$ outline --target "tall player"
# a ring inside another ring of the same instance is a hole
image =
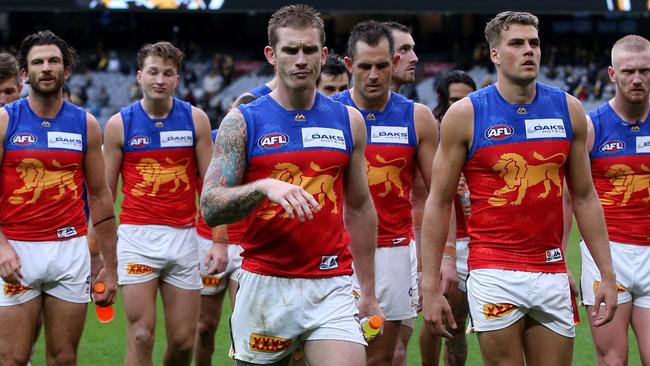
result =
[[[611,65],[608,70],[610,78],[616,85],[615,97],[588,115],[588,132],[587,145],[591,158],[591,170],[597,192],[603,205],[617,281],[619,306],[612,322],[602,327],[594,327],[597,317],[589,316],[590,325],[599,365],[628,364],[628,326],[632,326],[637,338],[642,364],[650,364],[650,279],[650,215],[650,125],[648,116],[650,111],[650,42],[644,37],[629,35],[620,39],[614,44],[611,54]],[[581,241],[582,257],[582,273],[581,284],[583,301],[591,314],[596,303],[594,289],[600,287],[601,276],[585,243]]]
[[[8,53],[0,53],[0,108],[4,105],[12,102],[18,99],[22,90],[22,83],[20,79],[20,72],[18,62],[14,56]]]
[[[367,144],[365,155],[369,187],[378,213],[379,223],[375,264],[377,298],[386,318],[383,334],[370,344],[367,355],[369,365],[391,365],[401,322],[415,317],[413,298],[410,246],[413,239],[413,228],[409,198],[415,167],[419,169],[428,187],[431,177],[431,164],[437,143],[437,130],[430,110],[424,105],[416,103],[390,91],[391,72],[401,59],[394,52],[393,38],[388,28],[376,21],[367,21],[356,25],[352,30],[348,42],[348,56],[345,61],[353,77],[353,88],[337,95],[333,98],[356,108],[363,114],[367,133]]]
[[[434,162],[435,176],[425,210],[422,237],[424,320],[439,334],[451,337],[445,325],[456,327],[448,304],[437,285],[447,228],[439,224],[449,217],[460,174],[463,169],[471,195],[469,274],[466,287],[473,328],[477,331],[483,360],[486,365],[527,363],[545,365],[570,365],[575,333],[568,277],[561,244],[563,227],[562,184],[565,172],[578,223],[603,279],[596,291],[596,314],[604,301],[604,311],[598,315],[593,325],[600,326],[610,321],[616,308],[616,279],[612,267],[603,215],[590,175],[586,145],[587,128],[582,106],[575,98],[558,89],[536,82],[541,57],[537,18],[532,14],[520,12],[502,12],[488,23],[485,32],[490,48],[490,56],[497,69],[497,83],[473,93],[452,105],[443,119],[440,148]]]
[[[355,315],[357,311],[351,293],[352,261],[364,292],[358,304],[359,317],[380,312],[374,296],[374,276],[372,262],[376,229],[376,216],[368,190],[363,162],[365,131],[360,113],[316,92],[315,83],[327,54],[323,22],[315,9],[305,5],[292,5],[278,9],[270,19],[268,29],[269,45],[265,49],[266,58],[276,69],[278,84],[275,90],[251,103],[232,110],[222,122],[201,201],[202,211],[207,223],[213,225],[238,221],[249,215],[247,230],[242,240],[244,251],[238,298],[247,300],[236,302],[231,324],[235,357],[239,365],[260,364],[287,364],[293,350],[302,346],[308,363],[318,365],[365,365],[364,342]]]
[[[204,112],[172,96],[178,84],[183,53],[167,41],[144,45],[137,54],[138,69],[137,80],[143,91],[142,99],[124,108],[109,119],[105,130],[104,151],[107,163],[108,178],[115,197],[119,175],[122,175],[122,191],[124,195],[120,220],[118,254],[119,283],[122,289],[127,320],[128,344],[125,365],[150,365],[154,338],[157,291],[162,295],[167,333],[167,348],[164,358],[165,364],[182,365],[190,363],[195,337],[199,311],[201,280],[199,275],[197,245],[195,227],[197,170],[202,177],[209,162],[211,142],[209,120]],[[219,261],[217,257],[222,252],[221,244],[216,243],[208,253],[208,260]]]
[[[46,335],[46,357],[48,364],[74,364],[90,296],[91,263],[86,238],[87,227],[82,196],[85,184],[88,190],[88,202],[92,216],[96,218],[94,225],[104,261],[95,281],[105,283],[105,293],[93,295],[97,304],[108,305],[113,304],[116,288],[115,219],[110,192],[104,174],[104,162],[101,152],[101,129],[94,117],[63,99],[62,87],[77,59],[76,52],[65,41],[48,30],[26,36],[21,45],[19,55],[21,74],[31,84],[28,97],[4,106],[0,111],[0,138],[3,142],[0,194],[0,278],[0,322],[13,325],[0,328],[0,363],[4,365],[22,365],[28,362],[39,319],[43,312]]]

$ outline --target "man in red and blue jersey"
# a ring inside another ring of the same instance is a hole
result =
[[[173,331],[167,332],[166,364],[189,365],[191,361],[199,313],[201,281],[198,265],[199,259],[195,226],[197,210],[196,201],[197,179],[202,176],[208,165],[211,145],[210,124],[204,112],[174,97],[179,78],[183,53],[169,42],[143,45],[137,56],[138,66],[137,79],[143,91],[142,99],[122,109],[108,120],[105,132],[104,149],[107,165],[107,178],[116,197],[118,176],[122,176],[122,191],[124,195],[118,231],[118,273],[123,295],[127,321],[128,344],[125,365],[151,364],[156,314],[156,294],[160,291],[165,309],[165,326]],[[212,271],[218,271],[224,262],[226,247],[217,242],[208,250],[206,261],[217,263],[210,266]]]
[[[597,315],[593,325],[600,326],[612,320],[616,307],[616,277],[613,271],[602,210],[591,180],[586,149],[587,126],[582,105],[565,91],[536,82],[541,56],[537,16],[522,12],[502,12],[489,22],[485,30],[491,58],[497,69],[497,83],[482,89],[453,104],[443,118],[440,145],[432,167],[436,172],[425,207],[422,236],[423,280],[423,311],[425,320],[437,334],[451,337],[445,326],[456,327],[449,305],[438,287],[441,261],[448,227],[439,224],[448,220],[460,174],[464,173],[470,191],[471,211],[468,224],[470,251],[468,261],[469,275],[466,285],[472,328],[477,332],[483,360],[486,365],[531,363],[545,365],[570,365],[575,334],[570,289],[562,247],[563,219],[562,195],[565,172],[578,223],[602,277],[595,296],[594,313],[605,303],[603,312]]]
[[[376,215],[368,190],[363,158],[366,137],[362,117],[357,111],[316,92],[315,83],[327,55],[323,22],[316,10],[306,5],[293,5],[280,8],[270,19],[268,28],[269,44],[265,49],[265,57],[276,69],[278,86],[269,94],[231,111],[221,124],[212,161],[206,177],[201,203],[204,220],[211,226],[235,222],[247,218],[247,229],[241,241],[243,262],[239,289],[231,322],[234,355],[238,365],[267,364],[287,365],[293,351],[301,347],[309,364],[324,365],[365,365],[364,341],[356,317],[380,313],[374,294],[374,272],[373,267]],[[351,275],[353,261],[363,292],[357,308],[352,297]]]
[[[46,359],[53,364],[75,364],[77,348],[82,332],[88,303],[90,299],[91,263],[86,237],[87,229],[86,203],[82,197],[85,185],[88,191],[88,204],[104,261],[94,281],[104,283],[105,292],[92,295],[99,306],[113,304],[116,289],[115,220],[110,191],[104,175],[104,162],[101,151],[101,128],[93,116],[63,99],[62,87],[77,59],[76,52],[65,41],[48,30],[26,36],[21,45],[19,55],[22,76],[29,81],[30,89],[28,97],[6,105],[0,111],[0,139],[3,143],[0,194],[0,321],[14,326],[0,328],[0,365],[27,364],[41,313],[44,318],[46,337]]]
[[[650,61],[650,43],[645,37],[629,35],[620,39],[614,44],[611,54],[611,65],[608,69],[609,77],[616,85],[615,97],[587,115],[588,129],[587,146],[591,160],[591,172],[604,212],[610,243],[613,264],[616,275],[619,306],[612,322],[602,327],[596,327],[597,316],[590,315],[589,319],[599,365],[628,364],[628,326],[632,326],[637,339],[642,364],[650,364],[650,244],[650,148]],[[590,251],[582,241],[581,245],[582,253],[581,289],[583,302],[591,314],[596,303],[595,293],[602,280]]]
[[[364,117],[367,136],[365,156],[369,187],[379,218],[377,246],[375,257],[375,289],[380,306],[386,318],[382,335],[371,342],[367,355],[369,365],[391,365],[400,327],[402,321],[412,319],[416,316],[413,300],[411,249],[414,239],[411,212],[412,207],[409,199],[416,165],[428,187],[431,177],[431,164],[437,145],[437,131],[431,111],[425,106],[390,91],[391,72],[400,59],[394,51],[394,42],[390,29],[374,20],[357,24],[352,30],[348,42],[348,56],[345,61],[353,77],[353,88],[336,95],[333,99],[358,109]]]

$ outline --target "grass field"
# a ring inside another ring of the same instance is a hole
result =
[[[126,347],[126,325],[120,296],[115,306],[116,312],[115,318],[111,323],[101,324],[95,318],[94,305],[89,307],[84,333],[82,337],[79,349],[79,365],[84,366],[89,365],[106,366],[123,364]],[[575,343],[573,365],[595,365],[594,350],[584,308],[580,308],[582,322],[577,328],[577,337]],[[230,365],[235,363],[226,357],[229,343],[227,320],[231,310],[229,300],[225,302],[221,324],[216,337],[217,350],[213,360],[213,365]],[[155,335],[156,341],[153,353],[154,365],[161,365],[165,346],[165,330],[163,325],[162,306],[159,300],[158,307],[157,326]],[[580,272],[580,255],[577,243],[579,234],[574,229],[572,236],[568,253],[569,266],[577,279]],[[417,342],[417,335],[422,324],[421,316],[416,323],[417,327],[408,349],[408,366],[420,365],[419,346]],[[468,340],[469,346],[467,365],[480,365],[481,361],[476,335],[470,335]],[[41,334],[33,360],[33,366],[44,365],[44,348],[43,335]],[[630,330],[630,365],[641,365],[637,345]]]

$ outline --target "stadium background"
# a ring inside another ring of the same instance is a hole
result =
[[[272,78],[272,70],[263,58],[262,50],[266,43],[266,25],[270,12],[291,2],[272,0],[0,0],[0,50],[14,53],[24,36],[38,30],[51,29],[80,51],[81,61],[67,84],[74,102],[87,108],[102,124],[121,107],[140,98],[135,76],[135,53],[143,43],[167,39],[180,47],[187,55],[177,95],[207,111],[214,128],[218,125],[228,106],[238,94]],[[445,71],[458,68],[468,71],[481,87],[496,80],[483,35],[484,24],[497,12],[509,9],[530,11],[540,16],[540,37],[542,41],[542,64],[539,80],[557,86],[578,97],[589,111],[612,96],[614,89],[607,76],[606,68],[609,63],[609,49],[615,40],[628,33],[646,35],[650,25],[648,14],[650,2],[635,0],[536,1],[532,0],[446,0],[399,2],[387,0],[307,1],[322,11],[326,22],[327,46],[336,53],[344,54],[349,29],[359,21],[371,18],[378,20],[395,20],[411,26],[418,56],[417,84],[403,89],[406,95],[433,108],[435,104],[435,82]],[[79,355],[79,365],[122,365],[126,344],[126,331],[122,308],[118,301],[116,318],[111,324],[98,324],[90,307]],[[595,363],[593,347],[584,310],[580,310],[583,321],[578,328],[574,354],[574,365],[590,365]],[[227,321],[231,307],[226,303],[217,338],[216,364],[230,364],[226,357],[228,340]],[[570,267],[577,279],[579,275],[578,231],[574,228],[568,254]],[[161,364],[164,350],[164,328],[160,309],[153,364]],[[470,336],[468,365],[480,364],[480,355],[475,336]],[[408,365],[419,365],[418,345],[416,335],[409,344]],[[640,364],[636,342],[630,337],[630,365]],[[41,334],[33,365],[44,365],[43,338]]]

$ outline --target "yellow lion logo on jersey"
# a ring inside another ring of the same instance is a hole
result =
[[[542,183],[545,189],[543,193],[539,194],[538,198],[546,198],[552,190],[551,182],[557,187],[558,191],[557,196],[561,197],[563,188],[559,173],[560,167],[566,158],[566,154],[558,153],[546,158],[534,151],[533,156],[540,161],[547,161],[559,156],[562,157],[562,163],[545,163],[537,165],[529,164],[521,155],[514,153],[506,153],[501,155],[499,160],[492,167],[493,170],[499,172],[499,176],[503,178],[505,182],[505,186],[493,192],[495,196],[500,196],[506,193],[517,191],[517,198],[509,204],[512,205],[520,205],[529,187]],[[492,197],[487,202],[494,206],[500,206],[507,204],[507,199],[503,197]]]
[[[337,196],[334,190],[334,184],[339,175],[341,170],[341,166],[332,166],[322,169],[315,163],[311,161],[310,168],[319,173],[334,169],[338,170],[335,175],[322,174],[314,176],[307,176],[301,171],[299,167],[291,163],[280,163],[275,166],[271,174],[271,177],[288,183],[300,186],[307,192],[315,197],[322,209],[325,204],[325,199],[329,200],[333,205],[332,214],[338,214],[337,200]],[[271,202],[264,208],[258,212],[257,216],[267,220],[276,216],[278,204]],[[286,212],[283,212],[280,217],[287,218]]]
[[[644,202],[650,202],[650,174],[636,174],[634,172],[629,166],[622,164],[613,164],[605,174],[605,177],[609,179],[613,187],[611,191],[605,192],[601,202],[604,205],[613,205],[616,200],[605,198],[606,197],[623,195],[621,201],[617,204],[620,206],[625,206],[634,192],[647,191],[649,196],[641,200]],[[650,169],[645,165],[641,164],[641,169],[645,172],[650,173]]]
[[[76,200],[78,196],[77,191],[79,187],[74,181],[74,173],[80,164],[71,164],[63,166],[56,160],[52,160],[52,165],[61,170],[48,170],[41,161],[33,158],[25,158],[17,165],[16,170],[23,182],[23,187],[14,190],[12,196],[7,200],[12,204],[23,204],[21,203],[33,204],[38,200],[44,190],[50,188],[54,188],[58,189],[58,194],[51,197],[55,200],[60,200],[66,192],[66,188],[72,192]],[[33,193],[31,199],[26,202],[20,194]]]
[[[406,158],[398,158],[387,161],[381,155],[377,154],[376,159],[378,162],[385,165],[379,166],[373,166],[366,160],[368,180],[370,187],[377,185],[384,185],[384,192],[378,194],[379,197],[384,197],[391,192],[393,184],[399,191],[398,197],[403,197],[404,193],[403,185],[400,178],[401,171],[406,167],[407,163]],[[391,164],[396,162],[401,162],[400,166]]]
[[[132,189],[131,193],[136,196],[143,196],[145,193],[144,189],[151,186],[151,191],[145,195],[155,197],[162,185],[169,182],[174,182],[174,187],[168,192],[176,192],[179,187],[181,182],[185,184],[184,192],[190,190],[190,182],[186,170],[190,160],[189,158],[184,158],[178,161],[173,161],[169,158],[165,158],[166,163],[172,165],[168,167],[163,167],[157,160],[150,158],[142,158],[135,168],[142,177],[144,179]]]

